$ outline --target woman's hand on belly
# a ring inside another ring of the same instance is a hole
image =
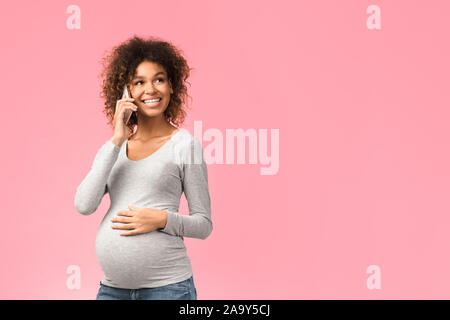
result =
[[[120,224],[113,224],[112,227],[114,229],[131,230],[130,231],[119,234],[125,236],[132,235],[136,235],[150,232],[164,227],[167,217],[167,213],[163,210],[156,209],[150,208],[139,208],[131,206],[128,206],[130,210],[120,211],[117,213],[117,217],[112,218],[110,222],[117,222]]]

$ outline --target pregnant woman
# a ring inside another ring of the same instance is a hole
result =
[[[112,138],[102,145],[98,151],[89,172],[77,189],[74,206],[80,214],[89,215],[96,211],[104,195],[108,192],[111,204],[98,229],[96,240],[96,255],[104,274],[96,299],[187,300],[197,300],[191,263],[186,251],[184,237],[206,239],[212,231],[210,200],[207,169],[200,141],[188,131],[179,127],[183,122],[186,114],[183,108],[187,95],[185,81],[189,75],[190,70],[179,50],[170,43],[153,38],[145,40],[135,36],[113,49],[111,54],[104,59],[103,82],[103,92],[105,99],[105,112],[113,131]],[[181,215],[178,211],[181,196],[184,191],[188,203],[189,215]],[[121,95],[126,84],[131,97],[127,99]],[[133,114],[126,125],[125,113],[128,109]]]

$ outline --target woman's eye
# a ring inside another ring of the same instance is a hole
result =
[[[164,82],[164,78],[159,78],[155,80],[162,80],[160,81]],[[139,81],[134,84],[137,85],[142,82],[144,81]]]

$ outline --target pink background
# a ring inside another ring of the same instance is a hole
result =
[[[448,15],[449,1],[359,1],[21,1],[2,4],[0,21],[2,33],[2,118],[3,154],[1,158],[2,204],[0,299],[95,299],[103,273],[95,256],[95,237],[98,226],[110,203],[106,195],[97,211],[91,216],[80,215],[73,206],[76,189],[89,170],[98,148],[113,135],[102,112],[99,75],[101,54],[135,34],[141,36],[154,35],[170,41],[182,49],[193,71],[190,80],[193,105],[184,127],[192,133],[194,120],[202,121],[204,130],[217,127],[224,135],[226,129],[280,129],[280,167],[277,176],[259,175],[260,165],[208,165],[214,230],[206,241],[185,237],[199,299],[450,299],[450,165],[449,92],[450,56]],[[367,7],[373,4],[381,7],[381,31],[366,28]],[[81,8],[81,30],[68,30],[66,8],[73,3]],[[68,265],[81,267],[81,290],[69,290],[66,286]],[[381,290],[370,290],[366,287],[368,265],[381,267]],[[180,209],[187,214],[187,205],[184,198]]]

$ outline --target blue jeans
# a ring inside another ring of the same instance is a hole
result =
[[[197,292],[194,284],[193,275],[190,278],[183,281],[159,287],[151,288],[129,289],[116,288],[105,285],[100,282],[100,288],[98,292],[96,300],[197,300]]]

